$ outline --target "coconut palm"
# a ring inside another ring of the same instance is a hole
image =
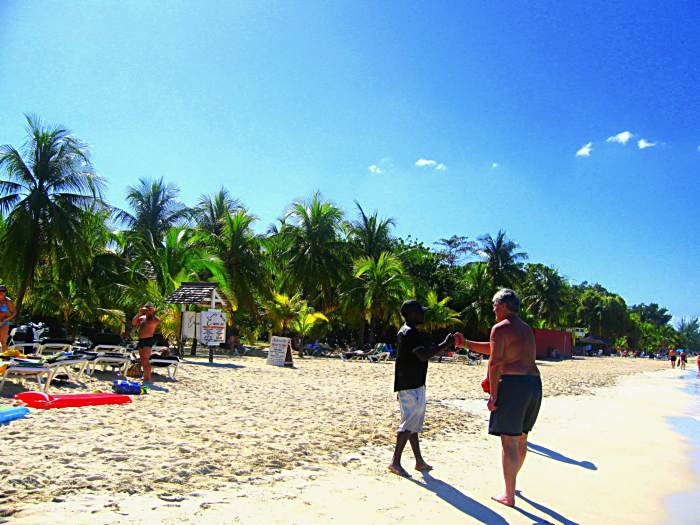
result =
[[[495,239],[489,234],[479,237],[480,246],[476,249],[475,253],[483,259],[487,264],[489,274],[495,286],[512,288],[518,280],[522,273],[522,261],[526,260],[528,256],[525,252],[518,251],[519,245],[506,237],[506,232],[500,229]]]
[[[194,209],[193,213],[197,223],[197,227],[201,230],[214,235],[219,235],[224,227],[224,223],[229,215],[237,210],[242,209],[242,206],[238,200],[232,197],[226,189],[222,187],[212,196],[202,195]]]
[[[281,334],[285,334],[288,327],[305,307],[306,303],[298,293],[291,296],[279,293],[275,293],[271,299],[265,305],[266,316],[272,323],[274,331]]]
[[[447,306],[451,299],[449,296],[439,300],[436,292],[431,289],[426,295],[424,300],[425,314],[425,319],[422,327],[428,332],[451,327],[462,323],[459,313]]]
[[[219,281],[224,291],[232,312],[239,309],[253,316],[257,316],[257,301],[268,296],[271,288],[269,274],[264,264],[260,237],[253,232],[251,226],[256,218],[242,209],[234,212],[226,211],[218,221],[219,234],[209,233],[203,238],[207,248],[218,260],[219,264],[211,268]]]
[[[341,235],[341,227],[343,215],[340,209],[328,202],[321,201],[321,194],[317,193],[307,202],[299,201],[293,203],[287,215],[288,224],[283,227],[281,233],[289,238],[289,247],[285,255],[288,265],[284,283],[301,291],[305,299],[327,313],[336,307],[336,287],[342,280],[346,272],[347,264],[345,255],[347,251]]]
[[[299,354],[302,358],[304,354],[304,339],[319,323],[328,323],[328,318],[322,313],[316,312],[310,307],[304,303],[292,323],[292,330],[298,334],[300,338],[299,343]]]
[[[488,334],[489,328],[493,319],[492,304],[492,299],[495,292],[495,288],[488,271],[487,263],[483,262],[478,262],[468,265],[462,283],[463,304],[467,304],[462,314],[470,330],[475,330],[476,333],[481,336]]]
[[[391,247],[391,237],[390,233],[391,227],[395,226],[394,220],[390,218],[383,219],[379,219],[376,211],[371,215],[368,216],[364,211],[359,202],[355,201],[356,206],[359,210],[360,216],[357,220],[353,221],[348,224],[348,236],[357,257],[369,257],[377,260],[382,251],[389,251]]]
[[[345,304],[361,310],[363,320],[370,326],[370,343],[373,343],[375,323],[390,323],[397,327],[401,324],[400,313],[400,307],[402,302],[413,295],[413,286],[398,257],[388,252],[382,252],[376,260],[369,257],[362,257],[355,261],[353,283],[346,294]],[[362,334],[365,334],[363,325]]]
[[[522,287],[522,299],[526,310],[543,326],[555,327],[563,317],[564,311],[567,307],[567,283],[560,275],[556,269],[538,263],[526,265],[525,278]]]
[[[0,171],[5,171],[6,179],[0,182],[0,210],[5,216],[5,227],[0,243],[4,259],[3,264],[15,275],[19,288],[16,303],[17,311],[21,309],[26,293],[33,286],[37,267],[59,256],[66,256],[74,265],[81,265],[86,246],[85,238],[79,227],[81,211],[101,204],[104,183],[93,171],[87,147],[67,130],[59,126],[46,126],[35,117],[27,116],[27,139],[21,152],[9,144],[0,147]]]
[[[120,211],[117,216],[140,238],[153,245],[162,244],[163,238],[168,230],[183,223],[191,214],[191,210],[178,200],[179,189],[171,184],[165,184],[162,178],[152,180],[141,178],[137,186],[128,187],[126,200],[133,212]]]

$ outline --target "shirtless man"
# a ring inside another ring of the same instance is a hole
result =
[[[142,366],[144,378],[144,383],[151,382],[151,372],[150,359],[151,353],[155,340],[154,336],[159,320],[155,313],[155,308],[150,302],[142,306],[132,320],[132,327],[138,327],[139,339],[137,345]]]
[[[527,450],[527,437],[537,419],[542,397],[542,386],[539,371],[535,363],[536,351],[534,335],[530,327],[519,318],[520,299],[512,289],[502,289],[493,296],[493,308],[496,318],[496,323],[492,328],[489,342],[466,341],[465,346],[470,350],[490,356],[488,374],[490,386],[490,395],[487,405],[490,412],[489,434],[500,436],[502,445],[502,465],[505,484],[505,493],[491,498],[496,501],[507,506],[515,506],[516,477],[524,462]]]

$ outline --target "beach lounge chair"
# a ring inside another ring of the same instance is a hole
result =
[[[53,376],[53,370],[47,366],[38,361],[30,360],[17,360],[13,359],[1,366],[5,368],[0,376],[0,392],[2,391],[6,380],[13,377],[17,378],[22,382],[25,378],[32,377],[36,380],[41,390],[47,392]],[[41,381],[42,377],[45,378],[43,386]]]
[[[36,354],[40,356],[44,356],[58,353],[69,352],[72,350],[72,344],[65,342],[47,342],[45,343],[41,343],[36,350]]]
[[[75,355],[62,356],[54,361],[44,363],[47,367],[51,368],[53,372],[52,376],[57,382],[58,380],[57,376],[61,373],[65,373],[70,381],[77,382],[84,375],[86,367],[90,361],[79,354],[73,354]],[[77,375],[72,374],[77,370]]]
[[[153,368],[165,367],[169,378],[175,381],[180,362],[178,357],[171,355],[162,357],[157,354],[161,353],[165,350],[169,350],[169,348],[164,346],[153,346],[153,352],[157,355],[152,355],[149,361]]]
[[[131,362],[130,356],[126,347],[115,345],[97,345],[90,352],[97,353],[97,357],[89,361],[86,371],[87,375],[93,375],[96,367],[100,364],[104,370],[108,367],[116,367],[119,375],[125,376],[127,370]]]
[[[33,342],[16,342],[8,347],[8,351],[14,349],[18,351],[23,354],[35,354],[40,345],[39,343]]]

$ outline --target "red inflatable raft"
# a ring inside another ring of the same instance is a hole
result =
[[[128,396],[111,393],[64,394],[62,395],[53,395],[32,391],[19,393],[15,395],[15,399],[22,401],[27,407],[43,409],[86,406],[112,404],[121,404],[130,403],[132,399]]]

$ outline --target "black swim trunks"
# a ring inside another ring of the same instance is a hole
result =
[[[496,404],[497,409],[490,414],[489,429],[489,434],[498,435],[519,436],[524,433],[529,433],[535,424],[540,408],[542,397],[542,385],[540,376],[530,375],[505,375],[501,377]]]
[[[670,359],[673,362],[675,362],[677,358],[676,356],[671,356]]]
[[[136,348],[138,349],[146,347],[153,347],[155,343],[155,337],[149,337],[145,338],[139,338]]]

